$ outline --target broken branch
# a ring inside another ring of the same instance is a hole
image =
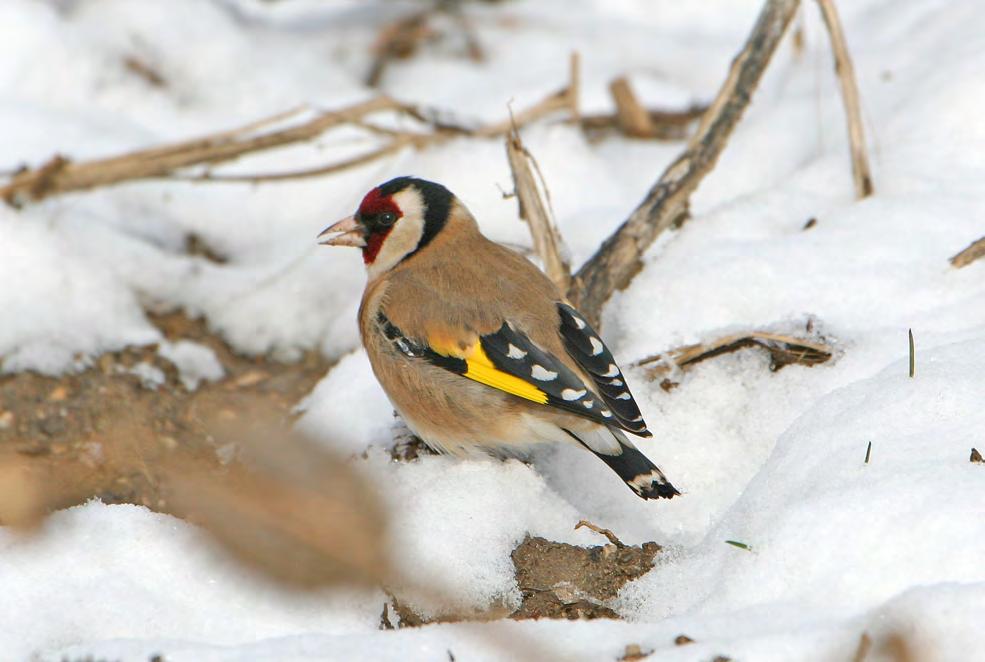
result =
[[[733,61],[728,75],[684,153],[669,166],[624,223],[602,245],[577,273],[569,293],[572,303],[597,327],[603,305],[615,291],[626,287],[642,266],[642,255],[658,236],[673,225],[686,220],[689,196],[715,164],[733,130],[749,103],[751,96],[799,4],[799,0],[768,0],[743,48]]]
[[[616,119],[623,132],[630,136],[645,138],[653,136],[655,130],[648,111],[639,102],[626,77],[620,77],[610,82],[610,93],[616,106]]]
[[[764,331],[752,331],[727,335],[709,342],[688,345],[677,348],[636,361],[633,365],[639,367],[650,365],[647,374],[648,378],[654,379],[668,372],[672,365],[678,368],[683,368],[720,355],[749,347],[762,347],[771,354],[771,370],[778,370],[789,364],[812,366],[828,361],[833,355],[833,349],[825,344],[792,336]]]
[[[535,159],[523,144],[515,126],[508,135],[506,141],[507,156],[513,178],[518,205],[519,216],[527,222],[532,236],[535,250],[542,262],[545,273],[557,286],[563,292],[569,288],[571,280],[570,264],[564,256],[564,246],[559,232],[552,218],[547,188]]]

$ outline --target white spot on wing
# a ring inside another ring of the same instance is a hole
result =
[[[600,354],[604,351],[604,346],[602,342],[597,338],[589,335],[589,340],[591,344],[592,350],[592,355],[596,356]]]
[[[568,388],[567,389],[563,389],[561,393],[562,397],[565,401],[572,401],[577,400],[586,395],[587,391],[584,389],[577,390]]]
[[[603,417],[609,418],[612,417],[612,412],[606,409],[604,409],[600,412]]]
[[[630,400],[631,396],[629,392],[623,392],[616,396],[615,395],[615,399],[624,400]]]
[[[590,399],[582,402],[583,406],[587,409],[591,409],[594,405],[594,400]]]
[[[532,365],[531,376],[540,381],[550,381],[556,379],[559,373],[552,371],[550,371],[539,365]]]
[[[614,363],[610,363],[607,372],[602,375],[604,377],[615,377],[620,374],[619,368]]]
[[[509,358],[517,360],[522,359],[527,356],[527,352],[520,349],[512,344],[508,344],[508,350],[507,355]]]
[[[651,487],[654,482],[660,485],[667,485],[667,480],[659,469],[655,468],[648,473],[644,474],[640,474],[626,482],[635,490],[640,492]]]
[[[573,319],[578,329],[582,329],[586,328],[586,323],[579,317],[572,315],[572,319]]]
[[[607,382],[609,385],[618,387],[619,386],[623,386],[623,382],[619,379],[612,379],[611,381]]]

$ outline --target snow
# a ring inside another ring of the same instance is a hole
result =
[[[954,270],[947,259],[985,233],[985,131],[979,117],[985,98],[985,4],[866,0],[839,3],[859,79],[877,194],[861,202],[853,200],[843,113],[822,24],[810,2],[802,9],[806,48],[798,55],[786,39],[718,164],[692,199],[692,220],[649,250],[643,272],[605,308],[603,335],[622,364],[654,437],[637,442],[684,494],[668,503],[639,501],[594,457],[575,448],[548,448],[526,463],[429,457],[404,465],[388,461],[395,420],[358,341],[355,316],[364,277],[358,254],[314,246],[316,232],[350,211],[370,185],[408,172],[440,181],[459,194],[495,240],[530,245],[513,200],[501,197],[511,180],[501,141],[460,139],[327,177],[261,186],[146,182],[53,198],[17,211],[0,204],[0,372],[80,370],[105,351],[156,344],[189,388],[222,378],[221,365],[205,345],[164,341],[145,312],[178,309],[201,317],[239,351],[291,360],[312,347],[339,361],[299,406],[301,431],[345,454],[383,490],[393,520],[390,543],[409,584],[392,588],[428,615],[518,604],[509,552],[527,533],[584,545],[602,541],[573,525],[583,517],[613,530],[627,542],[654,540],[665,546],[653,571],[628,585],[612,603],[626,621],[449,624],[388,632],[378,631],[383,591],[337,589],[309,595],[286,592],[242,570],[188,523],[138,507],[91,503],[54,514],[31,539],[0,527],[0,650],[13,659],[215,660],[352,660],[505,659],[519,647],[542,646],[559,659],[615,659],[632,642],[664,659],[850,660],[866,631],[878,655],[899,634],[916,660],[972,660],[985,644],[979,621],[985,605],[985,468],[967,461],[985,426],[985,261]],[[0,168],[40,163],[58,152],[79,160],[226,129],[298,105],[333,109],[371,95],[362,84],[378,22],[415,6],[406,3],[228,0],[135,3],[122,0],[7,0],[0,4]],[[612,110],[605,87],[613,76],[627,74],[647,103],[678,107],[711,98],[754,18],[759,2],[550,1],[466,7],[488,56],[480,65],[461,58],[455,41],[437,43],[388,68],[381,87],[396,98],[448,109],[464,118],[498,119],[564,84],[570,51],[581,52],[584,112]],[[683,146],[615,138],[592,144],[567,124],[539,124],[523,132],[544,173],[560,227],[576,264],[588,258]],[[669,348],[752,328],[802,329],[808,317],[837,351],[829,364],[768,371],[768,358],[752,350],[726,355],[690,368],[669,393],[628,363]],[[366,147],[355,132],[232,164],[236,172],[296,169]],[[149,64],[167,83],[156,87],[123,65],[128,56]],[[437,585],[452,601],[439,605],[415,593],[411,584]],[[164,376],[146,362],[133,369],[151,387]],[[916,337],[916,374],[908,377],[907,329]],[[221,259],[185,253],[193,235]],[[697,643],[674,646],[682,632]]]
[[[184,387],[190,391],[194,391],[201,381],[216,381],[222,378],[226,372],[212,349],[202,344],[184,340],[173,343],[169,342],[159,343],[158,350],[159,355],[173,364],[179,370],[179,379]]]

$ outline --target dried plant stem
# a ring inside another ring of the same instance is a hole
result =
[[[191,140],[131,152],[107,158],[78,162],[57,155],[41,166],[16,172],[6,184],[0,186],[0,199],[15,207],[53,195],[84,190],[136,180],[159,178],[207,182],[249,182],[276,181],[325,175],[368,163],[409,147],[420,149],[440,144],[458,135],[492,138],[508,134],[514,121],[518,127],[561,111],[577,115],[577,55],[572,57],[572,80],[570,85],[506,120],[472,129],[444,124],[431,117],[434,113],[381,96],[334,111],[324,112],[305,122],[257,135],[258,130],[295,115],[302,109],[293,109],[238,128]],[[305,169],[270,173],[246,174],[187,173],[181,171],[194,166],[211,166],[228,162],[246,155],[312,140],[334,128],[343,125],[357,126],[388,138],[388,142],[363,154],[340,161]],[[397,112],[411,117],[429,126],[427,131],[417,133],[380,128],[365,121],[366,116],[382,112]]]
[[[622,129],[627,135],[646,138],[652,136],[654,132],[653,124],[649,113],[638,100],[627,78],[620,77],[610,82],[610,93],[616,106],[616,119]]]
[[[642,255],[658,236],[670,227],[686,219],[689,197],[704,177],[714,166],[728,139],[749,103],[751,96],[799,4],[799,0],[767,0],[751,33],[742,49],[733,61],[728,75],[684,153],[667,168],[629,217],[576,274],[569,298],[593,324],[598,325],[601,309],[613,292],[626,287],[642,266]]]
[[[764,331],[751,331],[724,336],[707,342],[683,346],[644,358],[634,363],[635,366],[655,366],[648,369],[648,376],[652,379],[662,375],[669,368],[668,361],[680,369],[720,355],[749,347],[761,347],[769,350],[773,363],[773,369],[779,369],[786,365],[794,363],[807,366],[811,366],[825,362],[833,356],[832,348],[817,341]]]
[[[848,49],[843,29],[833,0],[816,0],[829,34],[834,58],[836,74],[839,82],[847,120],[850,145],[853,177],[857,199],[865,198],[873,193],[873,184],[867,154],[860,108],[859,94],[853,65]]]
[[[289,127],[257,135],[251,135],[257,129],[297,113],[290,111],[232,130],[178,143],[131,152],[118,156],[76,163],[57,156],[38,169],[29,169],[17,174],[0,189],[0,198],[15,206],[54,194],[85,190],[127,181],[169,176],[177,170],[196,165],[212,165],[232,160],[244,155],[309,140],[336,126],[357,120],[371,113],[402,108],[400,104],[386,97],[377,97],[337,111],[321,113],[311,120]]]
[[[594,532],[604,536],[614,545],[618,548],[624,548],[627,546],[609,529],[600,527],[592,522],[583,519],[578,522],[574,528],[576,530],[583,527],[591,530]]]
[[[534,158],[522,143],[519,132],[514,128],[506,138],[506,151],[513,178],[519,209],[519,216],[528,223],[533,240],[535,250],[542,262],[545,273],[558,287],[563,293],[570,287],[571,273],[560,234],[553,220],[546,185]]]
[[[950,264],[956,268],[962,268],[985,256],[985,236],[973,242],[959,253],[950,258]]]
[[[579,69],[579,57],[577,53],[573,53],[570,58],[570,77],[569,84],[536,104],[509,117],[502,121],[479,128],[470,133],[477,137],[495,137],[509,133],[514,125],[523,126],[543,117],[562,111],[567,111],[571,116],[578,117],[578,102],[580,78]]]
[[[330,174],[371,162],[401,150],[406,147],[413,145],[415,141],[407,136],[399,136],[390,142],[378,148],[357,156],[334,163],[303,169],[278,172],[240,174],[215,174],[210,172],[194,175],[173,174],[169,175],[168,179],[197,182],[231,182],[255,183],[285,180],[302,179]]]

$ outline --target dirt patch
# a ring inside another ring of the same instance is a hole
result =
[[[583,547],[549,541],[540,537],[527,537],[512,553],[517,582],[523,597],[522,606],[510,616],[515,619],[538,618],[562,618],[573,619],[618,618],[617,614],[601,603],[615,597],[624,584],[645,574],[653,567],[653,560],[662,547],[652,541],[639,546],[617,546],[611,543],[603,546]]]
[[[51,510],[75,505],[96,497],[107,503],[132,503],[184,517],[178,497],[169,493],[165,472],[185,462],[208,478],[205,485],[220,480],[236,470],[238,446],[223,440],[222,429],[247,429],[257,421],[290,423],[294,407],[330,369],[331,363],[315,351],[287,365],[262,357],[239,356],[201,321],[176,313],[151,318],[168,341],[190,340],[211,348],[225,371],[222,380],[201,383],[194,391],[183,385],[177,368],[159,354],[156,346],[130,348],[101,356],[84,372],[53,378],[27,372],[0,377],[0,466],[31,474],[26,484],[44,487],[43,507]],[[619,618],[606,604],[626,582],[649,572],[660,546],[656,544],[579,547],[534,537],[525,540],[511,553],[523,602],[513,614],[501,606],[477,617],[484,620],[504,618]],[[398,437],[392,452],[397,461],[409,461],[433,452],[407,431]],[[391,602],[400,628],[428,623],[395,598]],[[476,619],[476,615],[442,617],[441,621]],[[388,627],[389,616],[384,612],[380,627]]]
[[[245,357],[237,354],[200,321],[179,313],[150,317],[169,341],[191,340],[211,348],[226,372],[219,382],[203,382],[192,392],[182,385],[176,367],[158,355],[156,346],[133,348],[100,356],[92,367],[80,373],[53,378],[29,372],[0,377],[0,462],[15,459],[43,478],[46,485],[58,488],[48,504],[53,508],[67,507],[97,497],[108,503],[134,503],[167,512],[166,495],[161,492],[156,465],[167,458],[182,457],[219,468],[231,459],[234,449],[223,446],[215,435],[220,426],[255,420],[288,420],[295,405],[329,369],[332,364],[317,352],[311,352],[295,363],[283,364],[260,357]]]

